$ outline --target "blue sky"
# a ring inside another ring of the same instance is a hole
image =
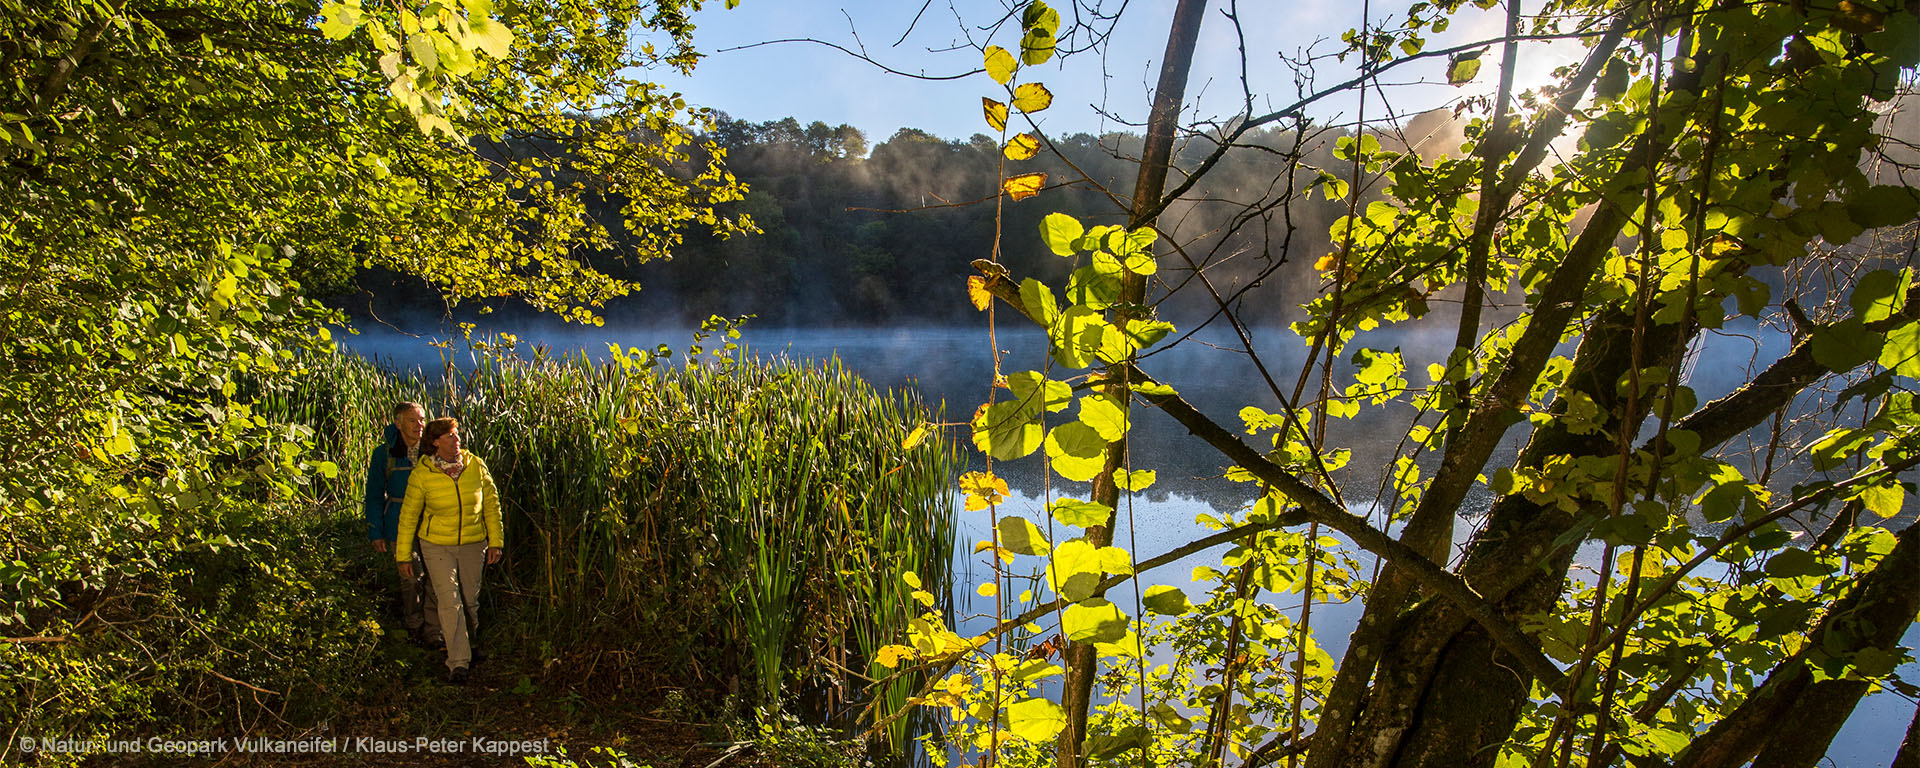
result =
[[[656,72],[655,77],[693,103],[721,109],[738,119],[762,121],[786,117],[859,127],[873,141],[883,140],[900,127],[917,127],[950,139],[988,131],[979,109],[981,96],[1005,95],[984,73],[954,81],[917,80],[894,75],[845,53],[812,43],[752,44],[787,38],[812,38],[860,49],[893,69],[936,76],[962,73],[979,67],[981,45],[1017,46],[1012,27],[994,32],[982,29],[1004,12],[1001,2],[936,1],[925,5],[911,0],[746,0],[730,11],[716,0],[696,14],[696,47],[709,55],[690,79]],[[1150,82],[1155,78],[1175,0],[1130,0],[1104,59],[1093,52],[1048,62],[1021,75],[1047,84],[1057,97],[1053,108],[1039,114],[1042,129],[1051,135],[1121,129],[1144,120]],[[1238,3],[1246,39],[1246,59],[1258,110],[1280,106],[1296,98],[1293,73],[1280,62],[1280,54],[1297,56],[1313,45],[1320,54],[1337,51],[1341,33],[1358,24],[1361,4],[1323,0],[1243,0]],[[1226,117],[1241,111],[1240,40],[1222,13],[1233,4],[1218,0],[1210,4],[1187,94],[1189,117]],[[1429,85],[1395,90],[1394,98],[1402,110],[1430,108],[1474,90]],[[1456,21],[1452,31],[1431,41],[1428,47],[1497,32],[1498,20],[1490,16]],[[1352,75],[1354,62],[1319,61],[1316,74],[1323,86]],[[1394,75],[1397,80],[1442,78],[1443,62],[1434,59]],[[1352,117],[1356,104],[1350,99],[1318,110],[1320,118]],[[1540,74],[1578,54],[1577,46],[1527,68]],[[1392,5],[1381,4],[1374,12],[1377,22]]]

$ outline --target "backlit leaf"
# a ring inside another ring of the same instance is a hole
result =
[[[1021,43],[1022,52],[1021,59],[1024,64],[1031,66],[1039,65],[1051,59],[1055,52],[1056,40],[1053,34],[1043,29],[1033,29],[1023,36]]]
[[[1112,519],[1114,510],[1106,505],[1094,502],[1074,499],[1060,499],[1048,504],[1047,508],[1057,522],[1068,526],[1083,527],[1108,524]]]
[[[1004,48],[997,46],[989,46],[984,52],[984,65],[989,76],[997,82],[1004,84],[1009,82],[1013,72],[1017,65],[1012,54]]]
[[[1053,429],[1046,437],[1047,452],[1053,471],[1069,479],[1079,481],[1090,481],[1102,471],[1104,465],[1106,442],[1092,426],[1077,421],[1061,425]]]
[[[1044,744],[1053,741],[1065,727],[1067,718],[1065,710],[1051,701],[1043,698],[1034,698],[1017,701],[1007,707],[1008,726],[1013,735],[1033,743]]]
[[[1185,614],[1193,608],[1186,595],[1179,588],[1167,585],[1154,585],[1147,588],[1141,601],[1145,609],[1159,615],[1177,616]]]
[[[1062,615],[1062,630],[1069,640],[1077,642],[1113,642],[1126,636],[1129,626],[1129,619],[1115,604],[1103,598],[1088,598],[1066,608]]]
[[[358,1],[350,2],[329,2],[321,7],[322,21],[319,26],[320,32],[329,39],[336,40],[344,39],[358,27],[362,16],[362,7]]]
[[[1043,218],[1040,227],[1044,242],[1054,254],[1061,256],[1073,256],[1077,251],[1074,244],[1084,233],[1083,225],[1075,218],[1067,214],[1055,212]]]
[[[1474,51],[1450,57],[1448,72],[1449,83],[1456,86],[1464,85],[1470,82],[1477,76],[1482,64],[1480,58],[1482,51]]]
[[[976,310],[983,311],[987,309],[992,300],[992,295],[986,288],[985,278],[978,275],[968,276],[967,283],[967,293],[971,304]]]
[[[1005,130],[1008,115],[1008,108],[1006,104],[987,97],[982,97],[983,111],[986,121],[995,132]]]
[[[1060,312],[1054,295],[1049,287],[1030,277],[1021,281],[1020,291],[1021,301],[1036,321],[1045,326],[1051,326],[1058,317]]]
[[[1080,398],[1079,420],[1094,428],[1101,438],[1108,442],[1115,442],[1125,436],[1129,427],[1128,414],[1124,404],[1113,397],[1105,394],[1095,394]]]
[[[1040,447],[1044,436],[1044,428],[1038,418],[1020,402],[1002,402],[982,407],[971,422],[973,430],[972,439],[976,448],[998,460],[1012,460],[1031,454]]]
[[[1878,357],[1879,364],[1894,371],[1896,375],[1910,377],[1920,376],[1920,321],[1908,323],[1888,332]]]
[[[1053,94],[1041,83],[1023,83],[1015,88],[1012,106],[1022,112],[1030,114],[1047,109],[1053,101]]]
[[[1050,413],[1065,409],[1072,401],[1072,387],[1065,382],[1049,380],[1040,371],[1024,371],[1008,375],[1006,379],[1015,401],[1021,402],[1036,413],[1043,408]]]
[[[1022,133],[1010,138],[1003,152],[1007,158],[1018,161],[1029,159],[1037,153],[1040,147],[1039,141],[1029,133]]]
[[[1002,184],[1002,190],[1015,200],[1022,200],[1037,195],[1045,185],[1047,174],[1043,172],[1036,172],[1010,177],[1004,180]]]
[[[1113,474],[1117,486],[1121,489],[1134,492],[1143,491],[1153,485],[1157,478],[1157,473],[1152,470],[1141,470],[1127,471],[1123,469],[1116,469]]]
[[[1043,533],[1030,521],[1023,517],[1009,516],[1000,518],[997,527],[1001,546],[1017,554],[1032,555],[1046,555],[1051,548]]]
[[[921,423],[914,428],[903,440],[901,444],[901,449],[910,451],[922,444],[931,432],[930,426],[925,423]]]
[[[1899,514],[1904,504],[1906,494],[1904,487],[1897,482],[1884,482],[1870,486],[1862,492],[1859,497],[1867,509],[1885,518],[1890,518]]]

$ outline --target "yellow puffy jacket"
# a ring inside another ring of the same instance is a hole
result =
[[[398,538],[394,550],[397,562],[410,562],[415,537],[442,546],[456,546],[484,541],[491,547],[503,547],[502,521],[497,489],[487,467],[477,456],[463,450],[461,454],[465,467],[456,480],[442,471],[438,458],[423,456],[411,473],[400,512]]]

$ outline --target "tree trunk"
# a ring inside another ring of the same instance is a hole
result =
[[[1207,0],[1180,0],[1171,22],[1166,50],[1149,118],[1134,195],[1130,202],[1129,229],[1153,226],[1171,161],[1173,143],[1197,39]],[[1066,668],[1062,694],[1067,723],[1059,738],[1056,761],[1058,768],[1077,768],[1084,764],[1083,746],[1090,709],[1092,684],[1099,671],[1095,645],[1075,642],[1063,654]],[[1127,466],[1127,440],[1125,436],[1107,446],[1104,469],[1093,481],[1092,500],[1118,510],[1118,490],[1111,473]],[[1142,276],[1128,272],[1122,281],[1121,306],[1141,306],[1146,284]],[[1111,545],[1114,521],[1110,517],[1106,525],[1088,527],[1086,538],[1097,547]],[[1128,410],[1130,392],[1122,381],[1107,386],[1123,410]],[[1121,325],[1133,318],[1134,310],[1116,310],[1114,324]]]
[[[1765,682],[1747,700],[1681,753],[1673,768],[1737,768],[1752,759],[1756,768],[1791,765],[1808,767],[1818,761],[1865,691],[1866,683],[1838,679],[1814,680],[1813,665],[1834,665],[1865,649],[1892,650],[1920,610],[1920,550],[1920,525],[1910,525],[1898,535],[1896,546],[1820,619],[1802,650],[1774,669]]]

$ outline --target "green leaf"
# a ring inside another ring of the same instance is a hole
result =
[[[1056,299],[1050,288],[1032,278],[1025,278],[1021,283],[1020,294],[1023,305],[1034,315],[1036,320],[1043,325],[1050,326],[1058,319],[1060,313]]]
[[[1898,376],[1913,377],[1920,376],[1920,320],[1900,326],[1887,334],[1878,357],[1879,364],[1894,371]]]
[[[1083,538],[1075,538],[1063,542],[1055,548],[1046,573],[1049,587],[1058,595],[1072,602],[1077,602],[1090,597],[1098,586],[1102,576],[1097,547]]]
[[[1861,492],[1859,497],[1867,509],[1884,518],[1890,518],[1899,514],[1903,507],[1906,494],[1904,486],[1897,482],[1887,481],[1870,486]]]
[[[1017,65],[1014,58],[1010,52],[998,46],[988,46],[984,54],[984,66],[990,77],[1003,85],[1009,82]]]
[[[489,56],[496,59],[507,59],[511,54],[511,49],[516,37],[512,29],[504,24],[483,18],[472,23],[470,41]]]
[[[1114,760],[1129,750],[1142,749],[1151,741],[1150,732],[1141,724],[1128,725],[1113,733],[1095,733],[1088,736],[1085,743],[1087,757],[1095,760]]]
[[[1069,640],[1077,642],[1113,642],[1125,637],[1129,628],[1129,618],[1113,603],[1103,598],[1091,597],[1067,607],[1062,615],[1062,628]]]
[[[1094,354],[1101,350],[1107,333],[1112,333],[1117,336],[1100,312],[1084,304],[1067,308],[1049,329],[1055,357],[1061,364],[1071,368],[1085,368],[1092,364]]]
[[[1159,342],[1176,329],[1174,325],[1168,322],[1153,320],[1129,320],[1124,321],[1124,334],[1136,349],[1145,349]]]
[[[1083,422],[1076,421],[1058,426],[1048,434],[1045,441],[1047,452],[1053,471],[1068,479],[1078,481],[1090,481],[1104,468],[1106,442],[1095,428]]]
[[[1807,576],[1824,575],[1829,571],[1814,554],[1804,549],[1789,547],[1774,555],[1767,563],[1766,572],[1770,578],[1785,579]]]
[[[1027,29],[1037,29],[1042,30],[1051,35],[1056,34],[1060,23],[1060,17],[1057,11],[1051,8],[1041,0],[1035,0],[1027,6],[1022,15],[1022,28]]]
[[[1141,470],[1129,471],[1122,469],[1115,469],[1113,475],[1116,484],[1120,489],[1132,492],[1143,491],[1152,486],[1157,479],[1157,473],[1153,470]]]
[[[1865,228],[1874,228],[1898,225],[1910,222],[1920,210],[1920,200],[1916,199],[1915,191],[1905,186],[1885,185],[1876,185],[1867,188],[1849,198],[1846,204],[1847,215],[1858,225]]]
[[[1152,705],[1148,711],[1152,718],[1173,733],[1185,734],[1191,731],[1193,727],[1193,721],[1183,715],[1176,709],[1170,705],[1163,702]]]
[[[1143,596],[1142,604],[1145,609],[1156,614],[1171,616],[1179,616],[1191,611],[1193,607],[1188,598],[1180,588],[1167,585],[1154,585],[1147,588]]]
[[[1122,287],[1118,271],[1106,271],[1099,263],[1076,269],[1071,275],[1067,291],[1067,301],[1091,310],[1104,310],[1119,298]]]
[[[362,7],[357,0],[346,2],[330,2],[322,6],[320,10],[323,18],[318,30],[327,38],[333,40],[342,40],[351,34],[359,25],[362,15]]]
[[[1095,502],[1067,498],[1056,500],[1048,504],[1047,508],[1056,522],[1069,526],[1084,527],[1109,524],[1112,519],[1114,511],[1111,507]]]
[[[1053,34],[1043,29],[1034,29],[1029,31],[1023,37],[1021,43],[1022,52],[1021,57],[1022,62],[1030,66],[1039,65],[1051,59],[1055,52],[1056,40]]]
[[[1873,322],[1891,317],[1903,310],[1906,302],[1906,287],[1911,281],[1911,268],[1896,271],[1888,270],[1876,270],[1862,277],[1857,283],[1848,301],[1858,317],[1865,322]]]
[[[1450,58],[1448,70],[1448,80],[1451,85],[1460,86],[1471,82],[1477,75],[1481,68],[1480,56],[1485,51],[1474,51],[1456,55]]]
[[[1032,698],[1014,702],[1007,707],[1008,726],[1013,735],[1037,744],[1043,744],[1053,741],[1065,727],[1067,719],[1065,709],[1045,698]]]
[[[1084,235],[1084,227],[1078,220],[1068,214],[1055,212],[1043,218],[1040,227],[1044,241],[1052,252],[1059,256],[1070,257],[1076,253],[1075,242]]]
[[[1111,443],[1119,440],[1125,436],[1129,428],[1128,412],[1124,405],[1114,397],[1106,394],[1094,394],[1080,398],[1079,420],[1094,428],[1102,440]]]
[[[1881,352],[1884,339],[1866,330],[1862,319],[1855,317],[1827,326],[1816,326],[1812,333],[1812,350],[1815,361],[1832,372],[1845,372],[1876,358]]]
[[[1007,382],[1016,402],[1024,403],[1036,415],[1042,408],[1048,412],[1057,412],[1066,408],[1072,401],[1072,387],[1066,383],[1047,379],[1040,371],[1025,371],[1007,375]]]
[[[122,428],[118,417],[109,418],[105,431],[104,450],[108,456],[119,456],[127,454],[133,451],[135,446],[130,434]]]
[[[1046,555],[1051,549],[1050,544],[1036,525],[1023,517],[1014,516],[1000,518],[997,527],[1000,546],[1017,554],[1030,555]]]
[[[1041,446],[1045,430],[1034,411],[1016,400],[994,404],[980,411],[971,423],[973,429],[972,440],[977,449],[999,460],[1012,460],[1031,454]]]

